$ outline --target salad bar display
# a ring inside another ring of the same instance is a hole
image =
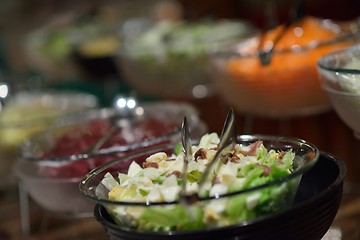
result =
[[[360,240],[359,148],[360,132],[360,17],[354,0],[337,1],[331,0],[324,3],[303,0],[283,1],[191,1],[179,0],[91,1],[64,1],[21,1],[0,3],[3,19],[7,21],[0,33],[0,239],[173,240]]]

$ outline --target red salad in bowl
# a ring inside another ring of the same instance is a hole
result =
[[[190,105],[167,102],[149,103],[143,105],[143,114],[134,120],[125,118],[115,119],[119,122],[115,124],[113,119],[114,109],[95,109],[79,116],[75,116],[65,119],[58,125],[30,138],[21,145],[20,157],[15,166],[15,173],[24,184],[31,197],[41,206],[47,210],[54,212],[68,213],[91,212],[93,207],[79,192],[78,187],[80,180],[91,170],[117,157],[123,156],[139,150],[166,143],[178,141],[180,137],[180,124],[185,115],[189,120],[189,125],[194,134],[205,131],[204,126],[195,108]],[[65,195],[68,201],[61,201]]]
[[[137,146],[143,146],[168,142],[171,140],[170,137],[178,132],[178,123],[173,119],[166,120],[159,118],[150,116],[141,119],[126,127],[120,128],[112,126],[111,122],[107,119],[95,119],[88,122],[74,125],[56,140],[51,148],[39,154],[41,158],[48,159],[54,159],[59,158],[74,157],[78,156],[79,159],[86,159],[86,161],[80,160],[67,163],[60,161],[60,165],[54,164],[44,164],[42,170],[44,175],[51,177],[78,177],[83,176],[92,169],[111,159],[115,156],[126,154],[127,151],[120,151],[126,148],[131,150]],[[103,139],[104,143],[99,148],[97,152],[90,153],[95,144],[98,144]],[[102,154],[101,151],[108,151],[110,154]]]

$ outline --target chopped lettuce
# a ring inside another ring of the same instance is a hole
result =
[[[175,204],[171,205],[156,205],[145,207],[117,207],[109,209],[122,225],[142,230],[157,231],[164,231],[187,230],[209,228],[213,226],[226,226],[243,220],[247,220],[276,211],[292,202],[299,179],[289,181],[253,191],[217,199],[196,202],[190,205]],[[223,151],[218,166],[209,178],[213,180],[205,183],[201,190],[201,196],[209,197],[244,190],[262,185],[287,176],[293,171],[295,154],[292,150],[282,151],[266,148],[261,141],[245,146],[237,145],[233,148],[228,148]],[[127,174],[118,174],[118,180],[106,173],[102,183],[109,191],[108,197],[113,200],[124,201],[153,202],[171,202],[179,200],[179,196],[183,181],[181,170],[183,165],[184,157],[183,153],[177,145],[174,156],[161,152],[148,156],[143,167],[136,163],[131,164]],[[193,158],[188,161],[186,184],[188,194],[200,194],[199,181],[207,165],[212,159],[219,141],[219,136],[215,133],[203,135],[197,146],[193,146]]]
[[[201,229],[206,227],[202,220],[202,212],[200,208],[195,206],[190,206],[191,209],[184,209],[187,207],[180,205],[168,207],[150,207],[145,209],[142,213],[139,218],[139,226],[141,229],[153,231],[163,231],[186,230]],[[191,216],[188,214],[188,210],[193,213]]]
[[[187,180],[191,183],[198,182],[199,179],[202,173],[203,172],[197,171],[199,170],[195,170],[190,172],[187,174]]]

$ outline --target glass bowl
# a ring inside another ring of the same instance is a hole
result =
[[[356,137],[360,138],[360,44],[331,53],[321,58],[318,62],[318,72],[320,80],[321,80],[323,89],[329,97],[333,107],[342,120],[354,131]]]
[[[275,45],[270,55],[270,60],[270,64],[261,64],[260,59],[260,50],[264,52],[269,51],[273,45],[275,38],[285,26],[282,25],[264,34],[258,33],[251,37],[216,51],[212,55],[213,77],[214,85],[220,96],[225,102],[241,113],[258,116],[269,117],[288,117],[318,113],[331,107],[328,98],[322,89],[317,75],[316,64],[319,58],[329,52],[349,46],[356,42],[360,33],[358,20],[346,22],[337,22],[327,19],[323,19],[307,16],[300,21],[293,23]]]
[[[141,33],[134,36],[125,36],[124,42],[116,60],[125,81],[131,85],[139,92],[145,95],[153,96],[163,98],[201,98],[210,93],[209,60],[206,53],[211,49],[230,40],[236,39],[240,37],[246,36],[254,29],[249,23],[242,21],[229,20],[211,21],[200,20],[196,22],[186,21],[168,22],[170,21],[162,21],[145,28]]]
[[[295,156],[292,166],[294,170],[288,175],[276,178],[265,183],[252,184],[239,190],[238,185],[243,184],[234,179],[233,184],[237,190],[222,193],[215,191],[216,181],[220,175],[214,176],[214,187],[209,192],[209,196],[193,199],[186,205],[177,199],[169,201],[160,201],[150,200],[142,201],[137,198],[132,201],[132,195],[125,200],[119,201],[109,199],[107,189],[103,180],[104,176],[109,173],[115,178],[123,176],[119,173],[128,173],[132,172],[134,161],[141,165],[147,157],[155,153],[164,152],[169,155],[175,151],[177,145],[171,144],[141,152],[113,161],[91,171],[80,183],[80,190],[84,196],[93,201],[101,204],[117,225],[113,230],[118,234],[122,232],[133,233],[138,236],[148,234],[154,237],[174,236],[188,233],[192,231],[199,231],[198,234],[210,230],[222,229],[247,224],[287,210],[291,206],[296,194],[299,183],[303,174],[310,170],[316,163],[319,157],[319,150],[310,143],[300,139],[286,137],[257,135],[239,135],[236,142],[249,151],[261,140],[267,150],[287,151],[291,149]],[[189,171],[187,178],[192,178],[194,170]],[[163,192],[164,196],[172,194],[170,190]],[[177,180],[181,180],[181,174],[176,174]],[[155,182],[153,188],[157,188]],[[215,190],[214,194],[210,193]],[[246,168],[245,164],[242,168]]]
[[[76,112],[81,112],[96,107],[98,103],[96,97],[87,93],[73,92],[64,92],[56,91],[46,90],[38,92],[17,92],[10,96],[1,112],[0,119],[0,172],[2,180],[0,186],[6,188],[9,183],[14,181],[13,175],[11,170],[17,157],[17,150],[22,141],[35,134],[55,124],[57,120],[69,114]],[[5,179],[10,180],[5,182]]]
[[[178,140],[180,136],[179,127],[183,117],[187,116],[191,130],[195,134],[200,134],[207,129],[199,118],[196,111],[191,105],[162,102],[163,103],[149,103],[142,106],[144,112],[141,118],[128,125],[116,130],[112,129],[111,118],[115,113],[114,109],[95,109],[82,114],[84,116],[72,116],[61,120],[66,122],[35,135],[23,142],[20,147],[20,157],[15,166],[15,174],[22,181],[30,196],[46,211],[65,215],[86,214],[92,211],[93,204],[82,197],[78,190],[78,186],[82,177],[92,169],[116,157],[127,155],[132,151]],[[113,134],[108,138],[103,145],[99,145],[98,149],[91,149],[105,134],[113,130]],[[122,120],[126,120],[125,116]]]

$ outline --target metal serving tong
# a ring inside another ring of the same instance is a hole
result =
[[[111,128],[106,134],[101,137],[91,146],[83,153],[86,156],[91,155],[95,153],[113,136],[123,128],[130,126],[139,119],[140,119],[141,115],[136,112],[136,109],[139,108],[137,101],[134,96],[127,97],[120,95],[115,98],[114,102],[113,107],[115,111],[115,114],[109,118],[111,124]]]
[[[235,147],[237,136],[235,118],[233,109],[231,108],[228,113],[223,127],[218,148],[213,158],[209,163],[200,177],[199,182],[199,190],[200,194],[204,185],[208,178],[211,171],[220,157],[223,150],[231,145],[233,149],[234,145]],[[181,137],[183,146],[182,150],[184,154],[184,163],[182,171],[182,188],[180,192],[180,201],[187,203],[191,203],[198,200],[199,194],[192,195],[188,195],[186,192],[187,168],[188,163],[192,157],[192,145],[189,131],[186,118],[185,116],[181,129]]]
[[[223,150],[231,145],[232,150],[234,148],[237,141],[237,135],[235,118],[233,109],[231,108],[228,113],[223,127],[218,148],[213,158],[209,163],[205,170],[202,174],[199,181],[199,190],[200,194],[204,185],[208,178],[211,171],[217,162],[220,157]]]
[[[293,4],[290,10],[289,18],[285,23],[285,25],[283,29],[276,35],[271,47],[268,49],[262,49],[263,45],[264,37],[265,34],[262,34],[260,40],[258,52],[260,63],[264,66],[270,64],[273,50],[278,42],[285,34],[289,29],[292,24],[299,20],[303,18],[305,14],[305,5],[306,1],[304,0],[294,0]],[[274,16],[272,13],[273,5],[269,5],[270,9],[271,12],[268,17],[269,28],[273,28],[274,20]],[[273,4],[273,2],[269,0],[268,4]]]
[[[180,191],[180,201],[181,201],[186,204],[192,201],[191,196],[187,195],[186,187],[187,177],[187,173],[188,163],[192,158],[192,143],[186,117],[185,116],[181,127],[182,152],[184,153],[184,160],[182,172],[182,187]]]

